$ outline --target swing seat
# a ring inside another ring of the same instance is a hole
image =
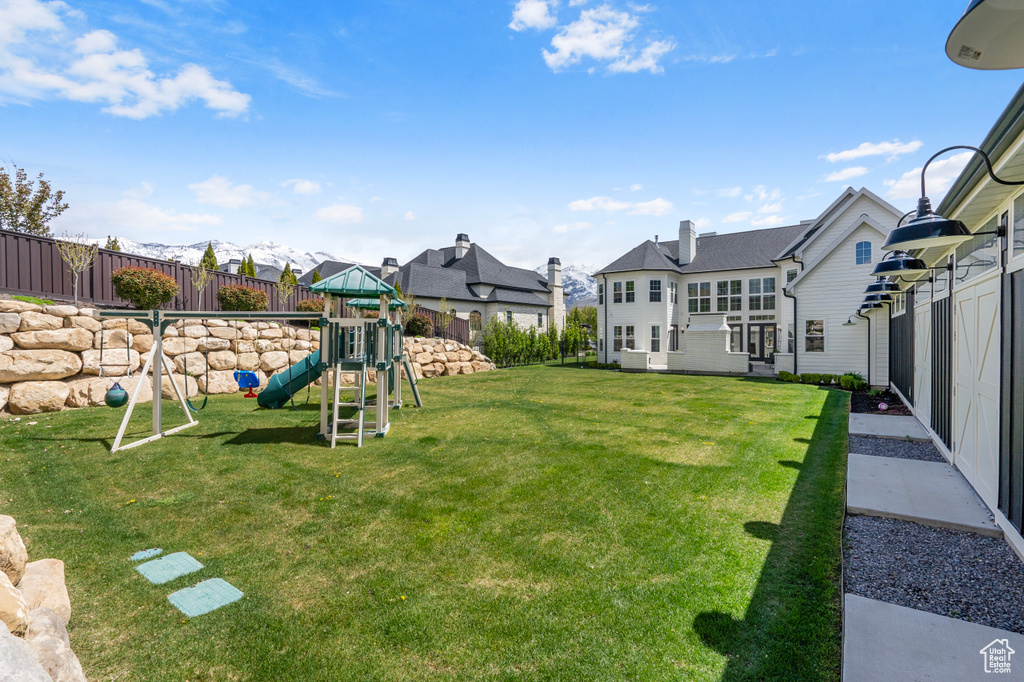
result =
[[[257,373],[250,371],[234,371],[234,378],[240,389],[248,389],[248,392],[243,396],[246,398],[256,398],[257,396],[252,389],[259,387],[259,379]]]

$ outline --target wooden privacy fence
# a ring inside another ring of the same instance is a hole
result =
[[[93,267],[80,274],[78,286],[78,301],[98,306],[125,307],[131,305],[114,294],[111,275],[114,270],[128,266],[152,268],[172,277],[179,284],[179,294],[164,308],[185,311],[221,311],[216,294],[222,286],[240,284],[267,292],[270,309],[294,310],[299,301],[318,297],[305,286],[297,286],[283,306],[277,299],[277,283],[224,272],[212,272],[211,280],[201,296],[191,282],[191,266],[169,261],[150,258],[99,248]],[[75,296],[72,274],[59,255],[56,239],[0,230],[0,292],[73,301]]]
[[[444,338],[468,345],[470,336],[469,320],[465,319],[454,317],[445,330],[443,334],[437,334],[444,337]],[[418,306],[416,312],[421,313],[429,317],[436,334],[439,332],[439,322],[440,312]]]

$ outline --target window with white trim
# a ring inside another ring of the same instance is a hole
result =
[[[543,328],[543,314],[541,313],[537,313],[537,327],[539,328]]]
[[[598,287],[598,301],[599,305],[604,305],[604,284],[599,282]]]
[[[805,352],[824,352],[825,348],[825,329],[823,320],[805,320]]]
[[[651,280],[649,283],[649,302],[658,303],[662,301],[662,280]]]
[[[635,292],[634,281],[625,281],[625,303],[631,303],[635,302]]]
[[[871,263],[871,241],[863,241],[856,243],[855,250],[856,264],[858,265]]]
[[[669,302],[673,304],[678,304],[678,285],[676,282],[670,281],[668,286],[669,290]]]
[[[711,312],[711,282],[701,282],[699,283],[690,283],[687,285],[688,293],[688,311],[691,313],[706,312]]]
[[[613,282],[613,303],[622,303],[622,281],[618,282]]]
[[[906,312],[906,295],[900,295],[892,294],[893,302],[891,306],[892,316],[897,316]]]
[[[742,280],[729,280],[725,281],[717,281],[716,286],[716,306],[718,312],[738,311],[742,310]]]
[[[748,280],[748,308],[750,311],[775,310],[775,277],[768,277],[766,278],[752,278]]]
[[[613,326],[613,351],[617,352],[622,349],[622,326]]]
[[[787,271],[786,276],[786,282],[787,284],[793,281],[797,276],[798,272],[795,268]]]
[[[635,341],[634,326],[630,325],[626,325],[625,342],[625,347],[632,350],[635,350]]]
[[[655,353],[660,352],[660,326],[651,326],[650,351]]]

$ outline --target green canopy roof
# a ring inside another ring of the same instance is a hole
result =
[[[351,307],[365,309],[379,309],[380,305],[380,299],[379,298],[366,298],[352,299],[346,302],[347,307]],[[403,301],[396,298],[389,301],[389,309],[408,308],[408,305]]]
[[[396,290],[359,265],[355,265],[348,269],[324,279],[310,286],[310,291],[340,296],[373,297],[384,295],[391,297],[396,296]]]

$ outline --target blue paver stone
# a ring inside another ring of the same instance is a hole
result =
[[[139,561],[160,555],[164,551],[160,548],[152,548],[150,549],[143,550],[136,553],[130,557],[130,561]]]
[[[185,552],[176,552],[147,562],[137,566],[136,570],[154,584],[163,584],[176,578],[202,569],[204,565]]]
[[[199,583],[192,587],[181,589],[167,596],[170,602],[188,617],[194,617],[205,614],[239,599],[244,595],[241,591],[220,578],[214,578]]]

